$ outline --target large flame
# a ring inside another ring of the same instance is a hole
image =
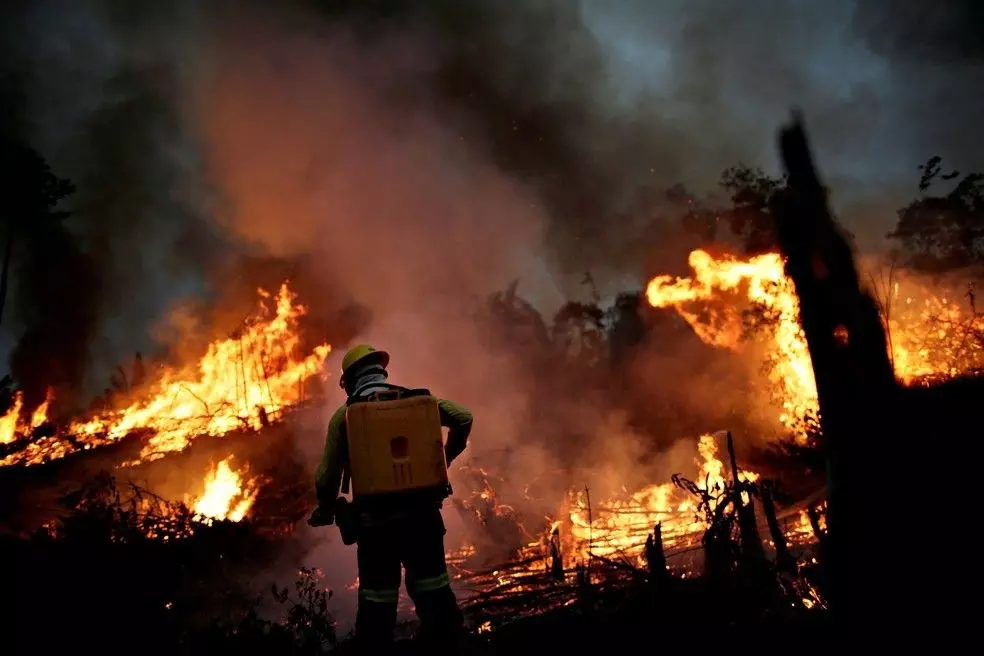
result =
[[[646,297],[653,307],[672,307],[687,321],[702,340],[714,346],[737,349],[745,332],[745,323],[735,296],[740,294],[760,312],[760,316],[773,330],[773,341],[767,351],[770,381],[782,406],[780,421],[796,435],[806,435],[818,408],[817,390],[805,337],[799,322],[799,300],[792,282],[785,274],[782,258],[772,252],[743,261],[728,257],[716,259],[702,249],[690,253],[689,263],[696,275],[692,278],[675,279],[666,275],[654,277],[647,286]]]
[[[81,448],[92,448],[117,441],[137,431],[145,431],[150,435],[139,456],[140,461],[155,460],[170,452],[184,450],[198,435],[219,436],[238,429],[258,430],[304,398],[306,381],[320,372],[331,347],[326,344],[318,345],[308,356],[299,355],[298,319],[307,312],[284,283],[275,297],[261,289],[258,312],[244,323],[238,335],[212,342],[203,357],[193,366],[165,370],[150,394],[121,410],[107,411],[88,420],[71,423],[66,435],[38,438],[0,461],[0,465],[35,464],[62,457]],[[0,439],[9,432],[8,423],[15,423],[11,435],[16,435],[21,408],[15,405],[0,422]]]
[[[731,256],[714,257],[702,250],[694,250],[688,258],[694,273],[693,278],[676,278],[661,274],[650,281],[645,292],[652,307],[675,309],[706,344],[737,350],[747,331],[747,316],[742,310],[750,308],[769,332],[766,357],[773,394],[782,407],[779,420],[795,436],[801,439],[814,427],[818,408],[817,391],[807,345],[799,320],[799,300],[792,281],[786,276],[782,257],[774,252],[741,260]],[[923,376],[949,377],[980,368],[984,363],[984,321],[969,308],[945,296],[936,296],[910,282],[904,288],[898,283],[893,284],[885,307],[892,309],[884,318],[896,375],[902,383],[911,383]]]

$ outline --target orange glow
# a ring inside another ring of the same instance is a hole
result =
[[[54,397],[53,389],[49,387],[44,401],[36,408],[32,414],[30,424],[30,429],[32,430],[37,428],[46,422],[48,418],[47,414],[48,412],[49,406]]]
[[[12,443],[18,436],[19,430],[20,415],[23,405],[23,394],[18,390],[15,394],[13,403],[6,413],[0,419],[0,443],[5,444]]]
[[[785,274],[783,260],[775,252],[740,260],[732,256],[714,257],[702,250],[694,250],[688,258],[694,273],[692,278],[675,278],[665,275],[654,277],[647,286],[646,295],[651,307],[673,308],[706,344],[738,351],[745,331],[746,319],[742,311],[751,307],[762,320],[757,329],[767,334],[766,361],[772,395],[780,409],[778,419],[801,442],[815,425],[818,408],[817,391],[805,336],[799,322],[799,301],[792,282]],[[913,383],[923,376],[952,377],[984,366],[984,318],[976,317],[971,309],[945,296],[935,296],[915,285],[906,293],[897,282],[892,289],[891,312],[884,318],[897,378],[904,383]],[[849,339],[845,330],[840,339]]]
[[[668,549],[687,544],[701,535],[707,527],[702,518],[696,517],[698,500],[687,492],[668,482],[645,487],[620,499],[595,501],[589,506],[586,494],[579,493],[572,498],[569,516],[571,537],[574,541],[568,555],[582,561],[587,560],[589,549],[591,554],[608,558],[627,556],[637,559],[640,563],[646,540],[656,524],[661,523],[664,546]],[[726,483],[725,465],[718,457],[718,442],[724,436],[707,434],[699,437],[695,461],[698,471],[694,482],[704,489],[723,491]],[[741,469],[739,475],[741,480],[751,483],[759,479],[758,474]],[[743,502],[749,503],[748,496],[743,496]]]
[[[248,466],[238,470],[232,468],[233,457],[229,457],[212,466],[206,476],[202,495],[188,504],[196,515],[207,520],[227,520],[235,522],[241,521],[251,509],[259,492],[259,477],[248,478]]]
[[[245,321],[238,336],[212,341],[203,357],[193,365],[164,371],[147,396],[135,401],[126,409],[106,411],[85,421],[73,422],[67,430],[73,439],[60,435],[38,439],[0,461],[0,465],[36,464],[62,457],[81,448],[88,449],[115,442],[137,431],[146,431],[149,436],[136,462],[153,461],[169,453],[183,450],[197,437],[222,435],[237,430],[256,430],[282,417],[284,411],[304,399],[304,383],[318,374],[331,349],[327,344],[318,345],[308,356],[299,354],[300,337],[297,328],[298,319],[306,313],[306,307],[295,303],[295,297],[284,283],[275,297],[260,289],[257,313]]]

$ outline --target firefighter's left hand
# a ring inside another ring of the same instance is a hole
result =
[[[321,527],[330,525],[334,523],[333,513],[325,510],[319,505],[314,510],[306,522],[313,527]]]

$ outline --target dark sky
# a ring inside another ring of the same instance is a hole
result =
[[[215,125],[203,118],[218,100],[216,78],[234,69],[237,119],[277,143],[277,131],[291,132],[291,120],[319,122],[315,109],[278,125],[276,106],[285,117],[312,96],[289,90],[324,83],[317,70],[343,70],[347,94],[372,94],[372,116],[427,115],[436,138],[413,135],[421,161],[445,151],[448,136],[465,143],[470,170],[493,168],[532,219],[502,218],[518,234],[532,220],[540,237],[516,237],[512,253],[488,261],[498,280],[520,275],[532,278],[532,292],[555,303],[558,291],[577,289],[573,275],[591,267],[611,282],[607,290],[639,282],[644,251],[637,224],[604,222],[641,186],[680,183],[709,190],[723,168],[740,162],[774,169],[774,130],[793,104],[803,107],[821,163],[845,223],[871,248],[892,224],[892,212],[915,191],[916,166],[935,153],[961,169],[984,168],[978,4],[971,2],[752,0],[580,0],[421,2],[317,0],[135,3],[118,0],[42,0],[5,3],[0,15],[7,68],[20,74],[28,103],[33,141],[59,171],[79,184],[77,229],[115,284],[103,292],[101,343],[93,345],[93,359],[106,362],[131,349],[176,299],[208,290],[216,263],[242,250],[272,248],[268,235],[249,235],[245,223],[222,218],[233,204],[214,165]],[[442,171],[428,179],[464,204],[468,195]],[[334,173],[314,163],[305,174],[311,187],[327,186]],[[250,117],[250,105],[279,97],[287,99]],[[325,143],[308,160],[333,160]],[[330,87],[318,101],[334,108]]]

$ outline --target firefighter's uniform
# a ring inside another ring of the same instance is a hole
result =
[[[451,490],[447,482],[447,465],[465,450],[472,423],[471,411],[447,400],[434,397],[426,390],[412,390],[387,383],[385,368],[389,361],[388,354],[363,345],[351,349],[343,359],[341,384],[350,397],[330,420],[323,457],[316,474],[318,505],[309,523],[321,526],[343,518],[333,516],[340,487],[343,493],[351,476],[353,499],[350,513],[356,535],[359,578],[359,600],[355,637],[371,653],[376,653],[391,641],[396,620],[402,566],[406,571],[406,588],[415,606],[423,634],[439,642],[458,635],[463,621],[450,585],[444,550],[445,526],[439,509]],[[449,429],[446,444],[442,444],[441,426]]]

